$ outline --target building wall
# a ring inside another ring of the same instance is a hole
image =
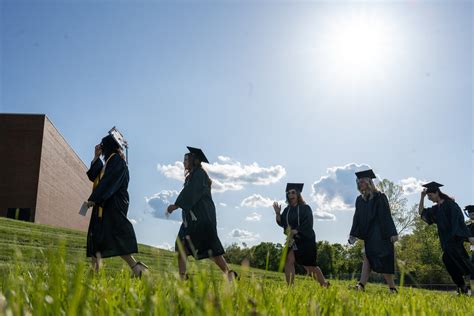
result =
[[[41,149],[45,118],[45,115],[26,115],[0,114],[0,216],[6,217],[8,208],[30,208],[32,212],[30,220],[34,221],[39,174]]]
[[[87,231],[91,210],[90,208],[86,217],[77,214],[83,202],[87,200],[92,190],[92,184],[89,180],[86,175],[87,168],[82,161],[72,149],[46,116],[44,126],[42,150],[41,155],[36,210],[35,222],[55,226],[71,228],[83,231]]]

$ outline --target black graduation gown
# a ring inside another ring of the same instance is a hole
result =
[[[87,237],[87,257],[95,256],[96,252],[100,252],[103,258],[115,256],[126,255],[138,252],[137,242],[133,226],[127,217],[129,202],[129,196],[127,191],[129,179],[129,174],[126,162],[116,153],[107,163],[103,177],[88,199],[97,205],[93,207]],[[100,173],[103,167],[102,161],[99,158],[92,163],[90,168],[87,173],[89,179],[93,182]],[[102,218],[99,218],[99,206],[103,207]]]
[[[470,259],[471,263],[471,267],[473,268],[471,272],[471,280],[474,280],[474,250],[473,252],[472,250]],[[467,227],[470,233],[470,237],[473,237],[474,239],[474,221],[472,220],[471,220],[469,225],[467,225]]]
[[[295,246],[294,251],[296,263],[305,266],[316,266],[317,256],[315,233],[313,229],[313,213],[309,205],[300,204],[299,206],[293,207],[287,206],[281,215],[281,221],[276,223],[280,226],[283,227],[285,235],[289,226],[291,230],[296,230],[299,232],[294,237]],[[297,213],[299,208],[299,214]]]
[[[442,204],[437,204],[432,207],[426,208],[422,211],[421,218],[430,225],[435,223],[437,226],[438,234],[443,252],[443,262],[456,283],[456,275],[466,275],[470,274],[474,268],[470,262],[469,257],[464,247],[463,243],[468,240],[470,233],[464,221],[464,218],[461,210],[457,203],[447,198]]]
[[[390,274],[394,274],[395,267],[394,262],[394,245],[389,238],[398,235],[391,213],[389,203],[385,194],[377,191],[372,198],[367,201],[361,196],[357,197],[355,212],[353,218],[353,222],[350,235],[358,238],[364,240],[365,254],[370,264],[372,270],[379,273]]]
[[[188,177],[182,190],[176,200],[175,205],[182,209],[183,213],[183,221],[178,234],[178,238],[184,247],[187,253],[192,255],[198,260],[206,258],[219,256],[225,253],[224,249],[218,237],[217,228],[216,210],[212,198],[209,178],[202,168],[196,168]],[[174,249],[179,250],[177,243]]]

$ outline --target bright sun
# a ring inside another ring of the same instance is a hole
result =
[[[383,71],[388,67],[392,67],[396,58],[395,52],[400,49],[400,35],[396,27],[389,18],[360,12],[352,12],[332,19],[325,21],[324,31],[318,45],[321,59],[319,65],[333,75],[338,77],[338,81],[343,77],[351,79],[357,78],[360,79],[364,78],[368,79]]]

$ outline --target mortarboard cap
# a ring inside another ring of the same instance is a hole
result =
[[[474,211],[474,205],[470,205],[466,206],[464,210],[465,210],[469,213],[473,213]]]
[[[375,179],[376,177],[376,176],[372,169],[367,170],[358,172],[355,173],[358,179],[366,178]]]
[[[111,129],[110,129],[108,133],[122,149],[124,149],[128,148],[128,143],[125,139],[123,135],[117,130],[115,126]]]
[[[304,183],[287,183],[286,189],[286,193],[287,192],[294,189],[295,190],[301,193],[303,189]]]
[[[427,193],[433,193],[438,191],[440,187],[443,187],[443,185],[433,181],[423,185],[421,185],[427,189]]]
[[[207,158],[201,149],[188,146],[187,147],[190,153],[194,154],[200,161],[205,163],[209,163],[209,162]]]

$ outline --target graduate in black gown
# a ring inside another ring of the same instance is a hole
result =
[[[367,170],[356,173],[357,179],[357,186],[360,193],[356,201],[352,227],[350,232],[349,243],[353,244],[358,238],[364,241],[362,272],[360,280],[355,289],[363,291],[368,280],[371,271],[382,273],[392,293],[397,293],[393,277],[395,270],[394,242],[398,240],[398,234],[392,217],[389,203],[385,194],[377,190],[373,180],[376,176],[372,170]]]
[[[276,215],[276,223],[281,226],[288,239],[288,249],[285,264],[285,273],[287,284],[293,284],[295,275],[295,263],[302,265],[310,276],[320,283],[321,286],[328,287],[329,285],[324,276],[321,270],[317,265],[317,252],[315,234],[313,227],[313,213],[309,205],[306,204],[301,194],[304,184],[300,183],[288,183],[286,189],[286,200],[288,205],[281,214],[281,205],[274,201],[273,207]]]
[[[237,273],[229,268],[223,256],[225,252],[217,233],[217,227],[216,210],[211,193],[211,186],[212,182],[208,175],[201,165],[202,162],[210,163],[200,148],[187,147],[190,152],[184,155],[185,180],[184,187],[177,198],[175,203],[168,206],[167,211],[170,214],[177,209],[181,207],[183,221],[178,234],[175,249],[178,253],[178,266],[181,279],[187,279],[186,266],[187,255],[191,255],[198,260],[208,258],[212,259],[227,276],[229,280],[237,277]]]
[[[465,207],[465,210],[469,219],[469,220],[466,224],[470,234],[471,247],[470,245],[471,256],[470,258],[471,264],[474,268],[474,243],[473,245],[472,243],[474,239],[474,205],[469,205]],[[471,296],[474,296],[474,269],[471,272],[470,278],[471,290]]]
[[[87,257],[91,257],[93,266],[97,272],[100,268],[102,258],[119,256],[127,262],[135,276],[141,276],[147,269],[146,265],[135,260],[131,254],[138,252],[137,243],[133,227],[127,216],[129,204],[129,196],[127,191],[129,179],[129,172],[120,143],[114,135],[110,134],[103,138],[100,144],[95,146],[95,155],[87,174],[88,178],[94,183],[92,193],[88,200],[88,206],[93,207],[87,237]],[[99,159],[102,154],[105,164]]]
[[[443,254],[442,259],[445,266],[453,281],[458,287],[458,294],[468,294],[468,287],[465,283],[464,276],[471,274],[473,268],[463,244],[464,242],[468,241],[470,236],[469,231],[465,223],[463,213],[457,203],[450,197],[440,190],[443,185],[435,182],[431,182],[422,186],[426,187],[421,193],[419,208],[419,213],[423,221],[430,225],[436,224]],[[431,207],[425,208],[424,203],[425,196],[435,204]]]

